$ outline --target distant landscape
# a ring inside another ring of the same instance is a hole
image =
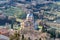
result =
[[[7,40],[60,40],[60,0],[0,0],[0,40],[4,40],[2,39]]]

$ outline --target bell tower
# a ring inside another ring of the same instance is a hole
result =
[[[21,27],[25,28],[26,26],[28,28],[33,29],[34,25],[34,19],[33,12],[32,14],[29,10],[26,17],[26,20],[23,21]]]
[[[28,26],[32,26],[33,28],[34,24],[34,18],[33,13],[30,12],[32,11],[29,11],[26,17],[26,21],[28,25]]]

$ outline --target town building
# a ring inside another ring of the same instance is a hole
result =
[[[26,21],[25,19],[21,24],[21,27],[24,27],[22,28],[27,27],[32,27],[30,28],[34,27],[34,18],[33,13],[32,13],[29,11],[26,17]]]
[[[9,36],[9,32],[8,29],[4,28],[0,28],[0,34],[2,35]]]

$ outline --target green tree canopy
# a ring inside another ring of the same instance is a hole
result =
[[[17,16],[17,17],[22,19],[26,17],[26,15],[22,9],[18,7],[15,7],[11,6],[11,7],[5,10],[3,10],[4,14],[8,16],[15,16],[13,15]]]

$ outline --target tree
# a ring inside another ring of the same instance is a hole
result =
[[[50,35],[51,33],[51,38],[54,38],[55,40],[56,36],[56,29],[55,28],[51,28],[51,29],[47,31]]]
[[[46,32],[46,28],[43,26],[42,28],[42,32]]]
[[[24,33],[23,35],[22,33],[21,40],[26,40],[28,39],[24,37]]]
[[[38,39],[41,40],[41,38]]]
[[[24,11],[20,8],[19,7],[15,7],[11,6],[11,7],[5,10],[3,10],[4,14],[8,16],[16,16],[18,18],[22,19],[26,17],[26,15]]]
[[[31,40],[29,36],[28,39],[29,40]]]
[[[60,32],[58,30],[56,33],[56,37],[59,38],[60,38]]]
[[[22,35],[22,39],[20,40],[24,40],[24,35]]]
[[[14,34],[15,35],[10,35],[10,40],[20,40],[20,36],[19,32],[16,31]]]
[[[11,27],[13,29],[14,20],[12,20]]]

